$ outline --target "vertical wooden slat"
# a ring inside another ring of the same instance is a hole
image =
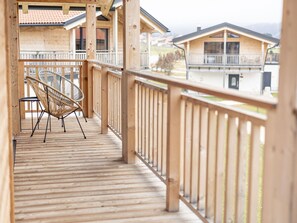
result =
[[[236,216],[236,221],[239,222],[246,222],[247,217],[246,213],[247,213],[247,196],[248,174],[248,163],[249,157],[248,159],[249,148],[247,130],[247,121],[243,120],[239,120],[239,127],[238,148],[238,160],[237,175],[238,175],[237,179],[238,179],[237,185],[237,189]]]
[[[199,190],[198,197],[199,195],[198,204],[198,208],[204,210],[205,210],[206,197],[206,157],[207,143],[208,123],[208,108],[204,107],[201,107],[200,128],[200,137],[199,165]]]
[[[108,130],[108,68],[106,67],[102,67],[101,72],[101,133],[103,134],[107,134]]]
[[[157,119],[157,149],[157,171],[160,171],[162,167],[162,133],[162,93],[160,92],[158,92],[158,99],[157,114],[158,112]]]
[[[162,94],[162,131],[162,168],[161,175],[164,176],[165,176],[167,169],[167,152],[168,148],[167,141],[168,141],[167,136],[167,127],[168,123],[167,122],[168,116],[167,111],[168,113],[167,102],[167,94],[163,93]]]
[[[168,125],[167,130],[168,131],[167,136],[167,151],[166,172],[166,181],[167,185],[166,190],[166,209],[169,211],[178,211],[179,207],[180,175],[180,115],[181,93],[181,89],[175,87],[169,86],[168,91],[168,106],[167,113],[168,111],[167,118],[168,118],[167,125]]]
[[[182,133],[180,137],[181,137],[180,142],[180,188],[183,192],[184,193],[184,173],[185,149],[185,121],[186,101],[187,100],[183,99],[181,101],[181,106],[180,110],[181,114],[181,122],[180,126],[181,130]]]
[[[83,69],[82,76],[82,90],[84,94],[84,99],[82,105],[83,103],[83,108],[86,116],[88,116],[88,74],[87,76],[88,68],[88,63],[89,62],[85,61],[83,63],[82,71]]]
[[[184,192],[184,196],[187,197],[190,195],[190,191],[191,167],[190,168],[191,162],[191,155],[192,157],[191,151],[192,133],[191,129],[192,117],[192,103],[188,102],[186,102],[185,113],[185,118],[184,116],[185,121],[185,125],[184,136],[185,134],[184,141],[184,165],[183,163],[184,169],[184,177],[183,182],[184,180],[184,186],[183,190]]]
[[[260,138],[260,127],[256,125],[252,125],[251,136],[251,141],[249,169],[249,191],[248,195],[249,197],[248,202],[249,200],[248,213],[248,218],[247,222],[252,223],[257,222],[261,222],[261,204],[260,195],[261,175],[262,175],[260,172],[262,168],[261,167],[261,154],[262,154],[261,150],[263,149],[261,145]]]
[[[157,144],[157,128],[158,130],[157,117],[158,113],[157,106],[158,101],[157,100],[157,96],[158,92],[155,90],[154,89],[153,96],[153,128],[153,166],[156,167],[157,165],[157,155],[158,151]]]
[[[23,62],[19,62],[18,68],[19,72],[18,70],[18,76],[19,92],[19,98],[20,98],[24,97],[25,93],[24,92],[24,84],[25,86],[24,79],[24,71],[25,73],[24,66],[24,62],[22,61]],[[25,104],[23,103],[21,103],[20,111],[21,117],[21,119],[25,119]]]
[[[215,207],[215,197],[216,179],[215,181],[216,175],[216,157],[217,153],[216,149],[217,127],[217,115],[215,110],[211,110],[209,111],[208,122],[208,143],[207,152],[207,162],[206,167],[207,165],[206,180],[206,207],[205,214],[207,218],[212,219],[213,219],[214,215]]]
[[[224,203],[225,196],[224,198],[225,182],[225,166],[226,141],[227,143],[226,136],[226,131],[227,123],[225,115],[225,113],[219,113],[218,116],[217,138],[217,144],[216,142],[217,150],[216,172],[216,190],[215,215],[214,222],[219,223],[225,222],[224,221]]]
[[[226,176],[225,181],[226,179],[225,188],[225,221],[228,222],[234,222],[235,220],[235,209],[236,193],[235,195],[236,187],[236,178],[237,156],[237,134],[238,134],[236,122],[236,118],[232,117],[229,117],[228,120],[227,142],[226,163]]]
[[[191,147],[192,151],[191,168],[191,180],[190,185],[191,183],[190,192],[190,202],[194,204],[197,202],[197,198],[198,192],[197,194],[198,188],[198,172],[199,162],[198,158],[199,150],[199,127],[200,107],[196,105],[193,105],[192,118],[192,138]]]

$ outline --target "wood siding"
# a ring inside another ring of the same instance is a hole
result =
[[[64,28],[60,27],[59,28],[55,27],[21,27],[20,30],[20,50],[23,51],[29,50],[30,51],[66,51],[70,51],[71,49],[71,31],[69,30],[65,30]]]
[[[240,42],[240,54],[245,55],[243,54],[252,55],[261,55],[262,53],[262,42],[245,36],[240,35],[240,38],[227,38],[227,42]],[[190,53],[200,54],[204,54],[204,42],[222,42],[225,40],[222,38],[211,38],[208,36],[190,41]],[[267,48],[267,44],[266,42],[264,47],[265,53]]]

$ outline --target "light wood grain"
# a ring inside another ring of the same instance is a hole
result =
[[[81,122],[86,132],[87,140],[82,139],[80,130],[74,118],[70,117],[64,120],[68,131],[64,133],[57,120],[52,120],[52,131],[48,133],[47,143],[42,144],[43,131],[39,129],[31,139],[30,132],[23,132],[18,139],[17,157],[15,171],[16,223],[29,222],[100,222],[149,222],[199,222],[196,216],[183,205],[179,213],[170,213],[165,211],[165,186],[146,166],[139,162],[134,165],[124,163],[121,157],[121,143],[114,134],[100,134],[100,126],[96,119],[89,119],[87,123]],[[26,127],[30,124],[29,120],[24,120],[22,124]],[[44,128],[45,121],[41,121],[41,128]]]

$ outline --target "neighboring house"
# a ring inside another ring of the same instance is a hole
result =
[[[86,47],[86,14],[84,8],[71,8],[65,15],[61,7],[37,7],[30,7],[27,13],[24,13],[22,9],[19,10],[20,38],[20,44],[21,58],[71,58],[84,59]],[[120,64],[122,63],[123,35],[123,14],[122,1],[116,0],[107,16],[103,16],[101,12],[97,10],[97,40],[96,44],[97,52],[97,59],[103,60],[103,62]],[[156,32],[163,33],[168,32],[168,28],[161,23],[141,7],[140,12],[140,21],[141,19],[140,30],[141,33],[146,33],[147,39],[147,46],[142,49],[142,63],[149,64],[150,40],[151,34]]]
[[[267,86],[271,86],[271,73],[264,73],[264,67],[267,50],[270,47],[278,43],[279,39],[252,31],[229,23],[223,23],[204,29],[198,28],[196,32],[173,39],[173,42],[178,45],[183,44],[186,52],[188,78],[206,84],[219,87],[235,89],[242,91],[258,94]]]

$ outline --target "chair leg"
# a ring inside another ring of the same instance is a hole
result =
[[[44,142],[45,144],[47,134],[48,126],[50,118],[50,114],[48,114],[47,122],[46,127],[44,139],[43,143]]]
[[[78,118],[76,114],[76,112],[74,112],[76,118],[81,130],[83,134],[85,139],[86,139],[86,137],[82,127]]]
[[[30,137],[32,137],[33,136],[36,129],[39,124],[44,113],[44,111],[42,110],[39,117],[38,118],[38,119],[35,125]]]
[[[66,132],[65,121],[64,122],[64,117],[62,117],[62,127],[64,128],[64,132]]]

